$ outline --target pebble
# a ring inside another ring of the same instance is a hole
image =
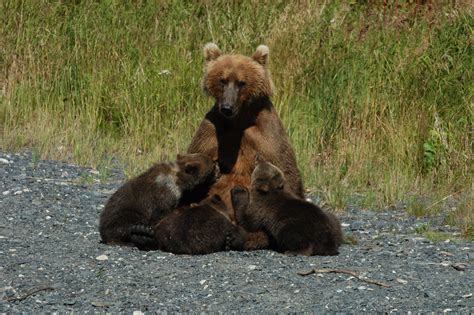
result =
[[[108,260],[108,256],[106,255],[100,255],[96,257],[97,260],[102,261]]]
[[[4,158],[0,158],[0,163],[6,164],[10,164],[11,162],[8,160]]]

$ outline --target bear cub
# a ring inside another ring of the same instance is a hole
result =
[[[218,195],[214,195],[198,203],[185,208],[180,208],[173,211],[156,224],[154,228],[154,235],[156,242],[156,249],[177,254],[186,254],[190,255],[201,254],[208,254],[214,252],[228,250],[243,250],[245,241],[245,233],[243,229],[233,224],[230,220],[230,211],[233,209],[228,209],[222,199]]]
[[[192,203],[194,199],[199,200],[207,194],[206,190],[213,184],[219,175],[218,165],[208,156],[203,154],[178,154],[176,162],[157,163],[140,175],[128,181],[122,186],[109,198],[101,215],[99,225],[100,234],[103,243],[133,246],[137,243],[136,238],[140,240],[141,235],[134,232],[138,226],[150,226],[155,224],[162,218],[173,210],[184,201]]]
[[[271,163],[258,161],[251,177],[250,191],[241,186],[234,187],[231,192],[233,205],[236,212],[236,221],[248,231],[254,231],[263,230],[269,235],[272,248],[289,255],[337,255],[342,241],[342,234],[340,222],[333,214],[322,211],[318,206],[297,197],[290,191],[283,172]]]

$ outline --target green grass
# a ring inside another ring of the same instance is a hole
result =
[[[274,102],[293,142],[306,185],[321,196],[333,207],[343,209],[353,194],[364,194],[363,204],[368,207],[384,207],[394,205],[414,194],[436,198],[455,192],[472,199],[473,150],[472,135],[474,116],[473,94],[474,68],[473,37],[474,19],[472,2],[437,2],[431,6],[417,6],[409,1],[400,1],[398,6],[384,6],[381,1],[324,1],[245,1],[239,2],[217,1],[24,1],[3,0],[0,4],[0,149],[9,151],[32,147],[43,158],[64,159],[105,170],[114,155],[124,164],[128,175],[135,175],[157,160],[174,158],[177,153],[185,150],[200,121],[213,102],[201,93],[200,82],[203,71],[202,45],[210,41],[216,42],[223,51],[250,54],[261,43],[267,44],[271,51],[270,67],[277,90]]]

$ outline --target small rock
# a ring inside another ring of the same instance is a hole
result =
[[[364,225],[366,224],[362,221],[355,221],[351,223],[351,230],[354,231],[364,230]]]
[[[201,284],[202,285],[208,280],[202,280],[198,282]]]
[[[138,310],[135,310],[135,312],[134,310],[132,314],[135,315],[144,315],[144,313]]]
[[[171,71],[167,69],[165,69],[160,71],[159,70],[158,75],[170,75],[171,73]]]
[[[3,158],[2,158],[0,158],[0,163],[7,164],[13,163],[8,160]]]
[[[396,278],[396,281],[402,284],[404,284],[408,283],[408,281],[401,278]]]
[[[250,270],[254,270],[258,267],[255,265],[249,265],[247,268]]]
[[[91,304],[96,307],[105,307],[112,306],[113,304],[112,302],[102,301],[92,301]]]
[[[470,294],[462,295],[462,298],[468,298],[472,297],[473,294],[471,292]]]
[[[100,255],[96,257],[97,260],[102,261],[108,260],[108,256],[106,255]]]
[[[451,268],[452,266],[455,270],[460,271],[464,271],[466,270],[466,266],[465,264],[457,263],[453,263],[452,265],[451,263]]]
[[[8,189],[7,191],[3,191],[2,194],[5,195],[11,194],[10,193],[10,192]]]

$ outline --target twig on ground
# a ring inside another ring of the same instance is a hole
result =
[[[461,193],[461,191],[457,191],[457,192],[452,193],[435,202],[430,205],[431,206],[426,207],[426,211],[427,210],[442,202],[450,197],[455,195]]]
[[[54,288],[52,287],[41,287],[39,288],[31,289],[30,291],[26,292],[23,296],[17,297],[11,297],[4,300],[10,302],[15,301],[21,301],[27,298],[32,295],[41,291],[50,290],[54,290]]]
[[[466,270],[469,263],[465,262],[462,262],[454,263],[450,261],[445,261],[440,263],[432,262],[428,262],[418,263],[416,264],[423,265],[434,265],[446,267],[451,267],[458,271],[464,271]]]
[[[314,269],[308,272],[302,272],[298,273],[298,275],[305,276],[317,273],[341,273],[350,275],[366,283],[378,285],[384,287],[390,287],[390,285],[374,280],[362,277],[355,272],[350,270],[344,269]]]

